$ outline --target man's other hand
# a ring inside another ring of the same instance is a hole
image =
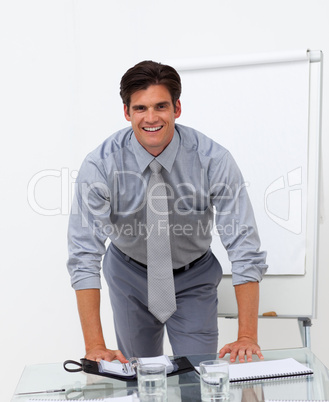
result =
[[[245,356],[248,362],[252,361],[252,355],[255,354],[261,359],[264,359],[264,356],[262,355],[260,347],[254,339],[246,337],[241,337],[236,341],[232,343],[226,344],[219,352],[219,358],[223,358],[227,353],[230,353],[230,361],[234,363],[238,356],[239,362],[245,362]]]
[[[98,362],[101,360],[111,361],[114,360],[118,360],[122,363],[127,363],[128,361],[125,357],[120,350],[114,350],[106,349],[106,347],[102,346],[97,346],[87,351],[87,352],[85,356],[86,359],[93,360]]]

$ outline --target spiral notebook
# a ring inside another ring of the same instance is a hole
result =
[[[313,370],[292,358],[288,358],[286,359],[257,362],[244,363],[240,364],[233,364],[229,366],[229,372],[230,382],[238,382],[271,379],[293,377],[313,374]]]

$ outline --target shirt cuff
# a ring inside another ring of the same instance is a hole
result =
[[[101,289],[101,284],[100,277],[98,276],[93,276],[83,279],[80,280],[74,283],[72,283],[72,286],[74,290],[94,289]]]
[[[250,282],[261,282],[261,281],[267,270],[268,266],[267,264],[259,264],[257,265],[245,265],[236,269],[232,272],[232,280],[233,286],[242,284]]]

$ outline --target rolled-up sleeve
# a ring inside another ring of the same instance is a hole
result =
[[[67,266],[71,279],[71,285],[76,290],[92,288],[101,288],[100,272],[102,258],[106,250],[105,244],[107,237],[104,228],[108,223],[111,210],[110,201],[110,192],[107,182],[107,175],[104,167],[101,162],[94,162],[91,157],[87,156],[80,169],[78,177],[75,184],[75,193],[68,225],[68,252],[69,256]]]
[[[243,284],[249,282],[260,282],[267,270],[268,266],[266,263],[266,251],[260,251],[260,240],[252,207],[242,175],[236,163],[228,151],[221,160],[217,160],[212,163],[210,171],[211,197],[211,201],[215,208],[215,224],[223,245],[227,251],[229,259],[232,265],[232,279],[233,285]]]

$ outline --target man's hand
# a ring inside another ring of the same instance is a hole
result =
[[[220,350],[219,354],[219,358],[223,358],[227,353],[230,353],[230,362],[234,362],[238,356],[240,363],[245,362],[245,355],[248,362],[252,361],[252,355],[255,354],[261,359],[264,359],[259,346],[255,340],[251,338],[245,337],[241,337],[236,341],[232,343],[227,344]]]
[[[120,350],[114,350],[106,349],[106,347],[101,345],[99,345],[87,351],[86,355],[85,356],[86,359],[93,360],[98,362],[101,360],[111,361],[114,360],[118,360],[122,363],[127,363],[128,361],[125,357]]]
[[[257,341],[258,308],[259,298],[259,286],[258,282],[247,282],[247,283],[235,286],[235,290],[238,308],[238,322],[239,324],[238,337],[237,341],[226,345],[219,351],[219,358],[225,357],[225,354],[230,353],[230,361],[234,362],[238,356],[240,362],[245,362],[245,355],[248,361],[252,361],[252,355],[257,354],[260,359],[264,359]]]
[[[77,300],[80,319],[85,341],[86,353],[85,357],[90,360],[98,361],[103,360],[111,361],[116,359],[123,363],[127,363],[127,360],[120,350],[111,350],[106,348],[100,318],[100,293],[99,289],[85,289],[76,291]]]

